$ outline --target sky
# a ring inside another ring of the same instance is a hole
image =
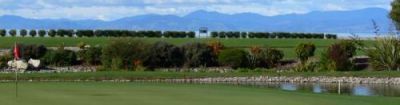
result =
[[[393,0],[0,0],[0,15],[14,15],[28,18],[43,19],[62,19],[81,20],[85,19],[108,20],[113,20],[126,17],[149,14],[171,15],[184,16],[192,12],[199,10],[213,11],[227,14],[248,13],[255,13],[267,16],[271,16],[289,14],[302,14],[314,11],[339,11],[354,10],[375,7],[390,10],[390,4]]]

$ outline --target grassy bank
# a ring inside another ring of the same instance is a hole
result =
[[[318,94],[295,92],[291,92],[269,89],[245,87],[240,87],[224,85],[205,85],[183,84],[163,84],[141,83],[19,83],[19,97],[15,99],[14,84],[10,83],[0,83],[0,102],[4,105],[125,105],[129,104],[140,105],[322,105],[320,104],[329,105],[396,105],[400,102],[399,98],[393,97],[366,97],[350,96],[327,94]]]
[[[400,72],[389,71],[373,72],[362,71],[356,72],[291,72],[279,73],[271,71],[265,72],[255,72],[219,73],[204,73],[182,72],[101,72],[79,73],[28,73],[20,74],[19,77],[20,80],[79,80],[100,80],[123,79],[127,79],[134,80],[141,79],[139,80],[146,79],[164,79],[187,78],[194,78],[215,77],[241,77],[264,76],[287,76],[291,77],[295,76],[310,77],[317,76],[340,77],[380,77],[384,78],[389,77],[400,77]],[[16,74],[0,74],[0,80],[14,80]]]

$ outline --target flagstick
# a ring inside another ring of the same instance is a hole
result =
[[[19,72],[18,67],[16,67],[15,74],[15,95],[17,99],[18,97],[18,70]],[[17,43],[15,41],[15,47],[14,45],[15,48],[13,49],[17,49],[16,46],[17,48]],[[14,58],[14,63],[16,63],[16,61],[17,61],[15,57]],[[16,53],[15,51],[14,53]]]

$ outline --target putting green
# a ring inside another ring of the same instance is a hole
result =
[[[19,84],[19,97],[15,98],[15,84],[11,83],[0,83],[0,101],[1,105],[398,105],[400,102],[400,98],[392,97],[364,97],[339,95],[325,94],[316,94],[296,92],[288,92],[270,89],[261,88],[243,87],[223,85],[200,85],[186,84],[144,83],[98,83],[90,82],[68,83],[61,83],[43,82],[41,83],[23,83]]]

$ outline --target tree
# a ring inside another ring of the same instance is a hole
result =
[[[15,29],[13,29],[9,31],[9,35],[14,36],[16,36],[17,32]]]
[[[399,30],[400,28],[400,0],[394,0],[391,4],[392,8],[390,12],[390,18],[394,21],[394,25],[395,24],[397,29]]]
[[[310,43],[302,43],[298,45],[295,50],[296,52],[297,57],[299,58],[302,64],[304,64],[310,57],[314,56],[314,53],[316,49],[316,46],[314,44]]]
[[[47,33],[46,30],[39,30],[38,34],[39,34],[40,37],[44,37],[46,34]]]
[[[57,35],[57,31],[53,29],[51,29],[51,31],[50,29],[48,33],[49,37],[55,37]]]
[[[30,29],[29,34],[31,37],[36,37],[37,33],[37,31],[35,30],[31,30]]]
[[[5,37],[6,35],[6,30],[4,29],[0,29],[0,36]]]
[[[20,29],[20,36],[25,37],[27,34],[27,30],[26,29],[22,29],[21,31]]]

